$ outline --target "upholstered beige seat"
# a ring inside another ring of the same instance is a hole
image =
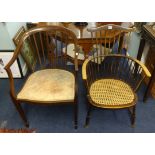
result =
[[[96,106],[104,108],[111,108],[109,107],[115,108],[119,108],[131,106],[135,104],[135,94],[130,86],[126,83],[120,80],[112,79],[102,79],[96,81],[91,85],[89,94],[91,99]]]
[[[57,69],[47,69],[43,70],[37,71],[30,75],[21,91],[18,93],[17,98],[19,100],[23,100],[37,102],[46,103],[50,103],[60,101],[66,102],[71,101],[71,102],[74,101],[75,93],[75,80],[74,75],[70,72],[65,70]]]

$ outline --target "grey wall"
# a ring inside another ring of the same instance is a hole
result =
[[[128,50],[128,54],[133,57],[136,58],[137,58],[137,56],[139,48],[141,36],[139,33],[134,32],[132,33],[131,34]],[[148,53],[148,52],[150,45],[146,42],[143,53],[141,61],[142,61],[144,64]]]
[[[16,34],[20,27],[24,26],[26,29],[26,22],[0,22],[0,50],[14,50],[15,48],[15,46],[12,39],[13,39],[14,35]],[[22,69],[24,76],[26,73],[27,69],[26,65],[21,56],[19,58]]]
[[[6,24],[1,22],[0,23],[0,50],[13,50],[14,49],[14,45],[11,39],[8,31],[6,27]]]
[[[24,22],[6,22],[6,27],[8,31],[10,38],[12,39],[17,32],[20,28],[20,27],[24,26],[26,29],[26,23]]]
[[[140,43],[140,38],[141,38],[140,34],[136,33],[137,32],[132,32],[130,38],[128,50],[129,55],[135,58],[137,57],[137,55]]]

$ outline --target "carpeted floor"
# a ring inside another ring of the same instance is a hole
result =
[[[150,96],[145,104],[142,100],[145,89],[144,83],[138,93],[139,99],[137,104],[136,115],[136,124],[135,128],[131,128],[130,124],[129,115],[127,110],[102,110],[96,109],[92,112],[92,116],[90,122],[89,128],[83,128],[84,124],[86,115],[86,91],[83,82],[81,78],[81,70],[79,70],[78,78],[79,88],[78,98],[79,100],[79,125],[78,130],[74,130],[73,125],[73,108],[71,105],[65,106],[43,106],[23,104],[23,107],[30,124],[30,129],[36,129],[36,132],[56,133],[75,133],[79,132],[88,133],[131,133],[155,132],[155,100]],[[9,83],[8,79],[0,79],[0,128],[4,128],[15,129],[24,128],[23,123],[12,102],[9,95]],[[19,89],[23,83],[23,79],[16,79],[15,82],[16,88]]]

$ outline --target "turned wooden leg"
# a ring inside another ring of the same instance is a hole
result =
[[[135,125],[135,117],[136,113],[135,115],[136,107],[137,106],[133,106],[133,108],[132,106],[130,110],[131,118],[131,126],[134,127]]]
[[[77,129],[78,127],[78,107],[77,103],[75,103],[74,108],[74,128]]]
[[[87,117],[86,115],[85,127],[88,127],[90,120],[90,115],[92,108],[90,104],[88,104]]]
[[[13,102],[16,108],[24,123],[26,127],[29,127],[29,124],[26,117],[24,112],[21,106],[19,101],[16,100],[11,96]]]
[[[75,93],[74,106],[74,128],[77,129],[78,127],[78,88],[77,79],[78,73],[76,70],[75,75],[75,82],[76,80],[75,87]]]
[[[155,79],[155,67],[152,73],[152,75],[147,86],[143,99],[143,100],[145,103],[147,99],[149,94],[150,93],[154,83]],[[154,66],[155,66],[155,65],[154,64]]]

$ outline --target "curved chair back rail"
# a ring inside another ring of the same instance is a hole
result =
[[[12,58],[9,62],[5,67],[5,69],[7,72],[10,80],[11,94],[14,98],[16,98],[14,84],[14,82],[10,67],[12,66],[12,65],[18,57],[19,55],[23,53],[22,50],[27,51],[27,45],[26,47],[27,42],[31,44],[32,45],[33,55],[34,57],[32,61],[33,65],[26,61],[29,71],[33,72],[37,70],[48,68],[54,68],[67,69],[67,62],[70,61],[68,56],[67,53],[67,46],[69,43],[73,43],[75,47],[74,52],[74,58],[75,71],[79,70],[78,69],[77,55],[78,55],[77,39],[75,34],[67,28],[58,26],[46,26],[42,27],[36,27],[29,30],[25,32],[25,33],[20,40],[14,52],[14,54]],[[28,55],[30,60],[31,59],[32,59],[32,55]],[[33,62],[35,61],[36,63]]]
[[[133,30],[133,28],[127,28],[119,25],[111,24],[106,24],[108,25],[99,26],[101,27],[96,27],[88,28],[87,30],[90,32],[94,32],[104,30],[111,30],[109,29],[118,30],[123,30],[125,32],[132,32]]]
[[[151,75],[147,68],[146,68],[144,64],[143,64],[139,61],[131,57],[117,54],[110,54],[112,55],[107,55],[103,56],[93,57],[89,59],[85,60],[85,61],[82,68],[82,74],[83,78],[86,82],[88,90],[93,82],[100,79],[118,79],[123,81],[127,83],[131,86],[134,91],[138,91],[137,90],[145,77],[150,77]]]
[[[93,46],[92,48],[91,55],[91,56],[95,57],[96,56],[102,55],[114,53],[112,54],[122,54],[126,55],[126,53],[128,49],[128,44],[131,32],[135,30],[134,28],[127,28],[117,25],[112,24],[108,24],[100,27],[94,27],[86,29],[91,33],[92,42]]]

